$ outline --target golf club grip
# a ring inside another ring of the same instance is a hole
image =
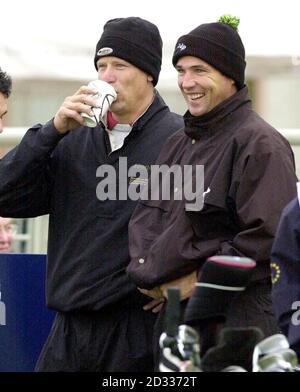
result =
[[[178,288],[174,287],[170,288],[168,288],[168,299],[166,307],[165,320],[165,324],[166,332],[167,336],[173,337],[177,336],[178,332],[178,329],[180,321],[180,292]]]

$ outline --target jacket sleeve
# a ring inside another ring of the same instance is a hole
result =
[[[272,282],[272,295],[273,305],[280,329],[287,337],[292,348],[300,355],[300,331],[299,327],[300,323],[300,238],[300,209],[297,197],[285,208],[282,214],[274,242],[272,249],[271,260]]]
[[[296,192],[296,184],[297,180],[294,167],[294,159],[292,153],[285,149],[277,149],[277,150],[251,155],[243,162],[243,166],[236,180],[233,178],[231,189],[235,195],[233,196],[234,214],[240,231],[235,235],[231,241],[221,243],[220,254],[244,255],[252,258],[258,262],[270,260],[270,252],[282,210],[295,196]],[[229,191],[229,201],[231,196]]]
[[[62,137],[54,127],[53,121],[50,121],[43,126],[39,124],[29,129],[26,133],[19,145],[5,155],[0,161],[0,215],[18,218],[33,217],[49,213],[49,207],[51,180],[49,165],[50,158],[53,151]]]

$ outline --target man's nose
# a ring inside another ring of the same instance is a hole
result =
[[[181,86],[184,88],[190,88],[195,86],[195,81],[192,75],[187,72],[186,74],[182,76],[181,81]]]
[[[116,79],[114,71],[109,67],[107,67],[105,71],[101,72],[100,77],[100,79],[106,82],[111,84],[111,83],[115,82]]]
[[[4,242],[8,242],[9,240],[9,233],[7,233],[7,231],[2,227],[0,227],[0,241]]]

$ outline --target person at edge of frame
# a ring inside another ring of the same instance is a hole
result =
[[[4,132],[3,131],[3,120],[8,111],[8,99],[11,93],[12,85],[12,80],[10,75],[9,75],[0,68],[0,133]]]
[[[282,332],[287,338],[291,347],[300,359],[300,334],[299,330],[300,318],[300,311],[299,313],[300,301],[299,291],[300,285],[300,196],[300,184],[298,181],[297,186],[297,196],[283,209],[272,248],[271,257],[272,287],[272,295],[274,310],[278,323]]]
[[[3,131],[4,123],[4,118],[8,111],[8,99],[11,93],[12,87],[12,80],[10,75],[9,75],[0,68],[0,133],[4,132]],[[0,217],[0,253],[6,253],[12,251],[12,245],[14,237],[16,226],[11,218]]]

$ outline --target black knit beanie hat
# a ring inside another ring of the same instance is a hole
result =
[[[109,56],[115,56],[127,61],[153,77],[153,81],[154,87],[157,83],[161,68],[162,54],[162,40],[157,26],[148,21],[138,17],[129,17],[127,18],[118,18],[110,20],[105,24],[102,35],[97,43],[94,61],[95,66],[97,70],[97,62],[100,57]]]
[[[244,86],[245,70],[246,63],[245,60],[245,50],[241,39],[237,31],[239,19],[229,15],[225,15],[220,18],[218,22],[205,24],[199,26],[186,35],[180,37],[177,42],[175,48],[172,61],[175,67],[180,57],[186,56],[192,56],[200,58],[218,70],[226,76],[234,80],[238,89],[240,89]]]

